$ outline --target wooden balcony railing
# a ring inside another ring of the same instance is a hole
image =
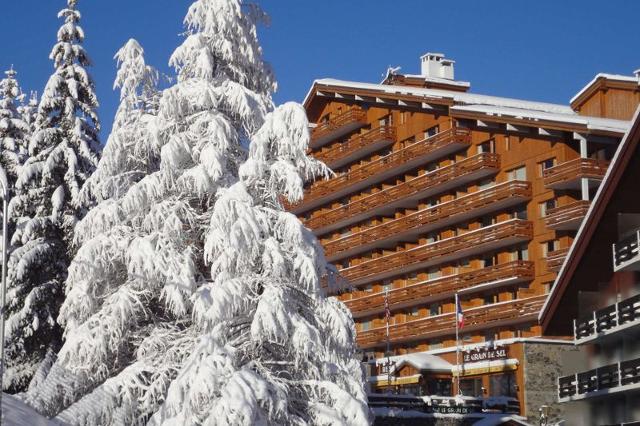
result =
[[[470,331],[477,329],[487,329],[497,324],[503,325],[535,321],[540,310],[546,298],[546,294],[522,299],[488,305],[464,310],[465,330]],[[455,332],[455,313],[448,313],[436,316],[423,318],[392,325],[389,328],[390,342],[392,343],[451,335]],[[362,348],[380,347],[386,344],[386,327],[379,327],[357,333],[357,343]]]
[[[370,184],[379,182],[393,175],[394,170],[414,163],[422,158],[442,151],[444,156],[450,152],[447,148],[454,145],[460,148],[470,145],[471,135],[469,129],[453,128],[439,133],[433,136],[405,147],[377,160],[359,166],[348,172],[338,175],[332,179],[317,181],[305,192],[303,201],[293,208],[301,208],[319,199],[330,196],[334,199],[345,193],[348,188],[366,181],[370,181],[375,178]],[[315,157],[320,158],[321,154]]]
[[[469,255],[470,251],[484,250],[486,246],[494,246],[503,239],[511,243],[515,238],[518,242],[532,239],[532,223],[518,219],[514,219],[479,229],[454,237],[416,247],[408,250],[404,250],[363,262],[357,265],[340,270],[340,275],[354,285],[371,281],[381,274],[393,275],[396,270],[420,266],[427,262],[435,263],[462,257]]]
[[[559,189],[565,189],[571,187],[572,182],[577,182],[582,178],[586,178],[596,180],[602,180],[607,170],[609,163],[608,161],[586,158],[578,158],[566,162],[545,170],[543,174],[544,184],[547,187]]]
[[[564,402],[608,394],[614,394],[620,392],[629,392],[633,390],[637,390],[640,385],[640,358],[636,358],[630,360],[604,366],[587,371],[558,378],[558,396],[559,402]]]
[[[457,218],[474,211],[487,207],[501,208],[501,202],[511,199],[523,201],[531,199],[531,183],[519,181],[512,181],[499,184],[490,188],[476,192],[442,204],[419,211],[397,219],[372,227],[351,235],[327,242],[324,246],[326,257],[331,257],[356,247],[375,242],[379,242],[388,238],[401,238],[403,234],[426,227],[431,224],[441,226],[455,222]]]
[[[490,153],[482,153],[453,164],[416,177],[399,184],[372,194],[335,209],[327,211],[305,221],[305,225],[313,230],[329,226],[336,223],[379,207],[388,206],[394,203],[398,204],[405,200],[418,195],[430,189],[444,191],[449,188],[438,188],[445,184],[455,182],[467,176],[471,176],[478,172],[483,171],[498,172],[500,163],[499,155]]]
[[[613,261],[614,271],[627,270],[640,270],[640,228],[631,234],[613,244]]]
[[[337,137],[341,129],[343,129],[347,132],[366,125],[366,112],[358,106],[353,106],[353,107],[342,113],[331,118],[324,122],[318,123],[316,127],[313,130],[311,136],[312,140],[311,145],[315,147],[322,145],[324,143],[330,142],[332,136]]]
[[[596,339],[602,335],[617,332],[632,325],[640,325],[640,294],[639,294],[593,312],[588,316],[574,321],[574,335],[576,343],[582,343]]]
[[[436,300],[441,300],[447,298],[453,298],[454,293],[464,289],[468,289],[475,286],[503,280],[511,282],[512,280],[519,282],[532,280],[535,274],[533,262],[523,261],[515,261],[458,274],[442,277],[410,285],[406,287],[394,289],[388,292],[388,303],[391,310]],[[385,305],[385,294],[381,292],[344,301],[355,317],[384,311]]]
[[[568,247],[553,251],[548,253],[546,258],[547,262],[547,270],[554,272],[558,272],[562,266],[567,255],[569,251]]]
[[[548,210],[545,219],[545,224],[547,228],[558,230],[573,230],[578,229],[581,223],[588,211],[590,205],[590,201],[580,200],[567,205],[561,206]]]
[[[367,147],[374,147],[378,149],[394,144],[396,137],[396,129],[392,126],[385,125],[361,134],[355,135],[346,141],[338,143],[326,150],[314,152],[313,156],[317,159],[325,163],[329,167],[334,168],[360,157],[353,155]],[[366,155],[371,150],[364,150],[362,156]],[[349,158],[349,160],[344,159]]]

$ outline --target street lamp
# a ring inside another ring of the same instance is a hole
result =
[[[2,421],[2,398],[4,378],[5,362],[4,352],[5,344],[5,316],[6,294],[7,260],[8,206],[9,190],[7,176],[2,166],[0,164],[0,178],[1,192],[3,200],[3,210],[2,255],[2,277],[0,293],[0,424]]]

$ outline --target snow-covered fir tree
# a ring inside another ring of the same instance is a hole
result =
[[[154,135],[150,133],[149,129],[157,113],[159,94],[157,87],[158,73],[153,67],[146,65],[142,46],[136,40],[131,39],[117,52],[114,58],[119,66],[113,89],[120,89],[120,103],[116,113],[112,129],[98,167],[82,188],[80,195],[81,204],[88,207],[100,202],[114,202],[122,197],[133,184],[152,172],[158,170],[159,152]]]
[[[25,119],[21,110],[22,99],[24,96],[21,91],[16,77],[17,73],[15,70],[11,69],[5,72],[5,78],[0,81],[0,164],[6,172],[9,186],[9,190],[14,187],[19,168],[26,159],[28,141],[31,130],[29,124]],[[31,115],[26,116],[31,120]]]
[[[119,111],[134,111],[121,114],[108,144],[119,144],[125,152],[107,148],[97,174],[86,191],[98,203],[76,227],[75,242],[80,247],[70,267],[65,289],[66,298],[58,319],[64,328],[66,341],[52,365],[41,369],[31,384],[26,400],[40,411],[71,424],[134,424],[146,422],[165,399],[167,389],[196,343],[200,332],[193,321],[193,301],[198,288],[209,282],[209,271],[204,258],[205,235],[210,222],[216,191],[236,181],[239,164],[247,157],[243,146],[263,123],[265,116],[272,108],[271,94],[275,87],[271,69],[263,60],[255,28],[263,16],[255,7],[244,6],[239,0],[198,0],[191,5],[186,16],[187,37],[170,58],[170,64],[177,69],[177,84],[162,92],[158,102],[147,102],[149,74],[136,47],[130,44],[122,53],[119,75],[124,97]],[[139,118],[129,122],[128,116]]]
[[[16,181],[16,195],[11,201],[10,212],[16,228],[11,238],[11,253],[9,261],[6,328],[7,368],[3,385],[5,389],[20,390],[26,385],[49,351],[56,351],[61,345],[62,332],[56,321],[63,298],[63,290],[70,258],[72,230],[84,211],[77,208],[80,188],[95,169],[100,155],[100,145],[98,141],[99,121],[96,113],[97,103],[93,82],[86,68],[91,63],[82,45],[84,33],[79,24],[81,16],[76,7],[77,0],[68,0],[68,6],[58,14],[65,21],[57,33],[57,41],[50,54],[55,70],[47,84],[38,107],[34,133],[27,148],[29,157],[21,168]]]
[[[268,116],[264,125],[253,139],[248,160],[241,166],[239,182],[221,192],[212,216],[205,249],[206,260],[211,264],[212,281],[200,288],[194,306],[194,317],[203,335],[170,388],[166,402],[152,420],[151,424],[182,425],[253,425],[257,424],[320,425],[361,425],[369,423],[362,368],[356,354],[354,323],[346,307],[335,299],[324,296],[320,283],[329,273],[321,245],[311,232],[293,214],[285,212],[279,200],[284,196],[290,203],[302,200],[304,182],[327,172],[325,166],[305,155],[310,140],[305,110],[297,104],[286,104]]]

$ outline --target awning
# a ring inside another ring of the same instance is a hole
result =
[[[391,385],[393,386],[398,385],[417,384],[422,376],[423,375],[417,374],[412,376],[400,377],[391,377]],[[388,377],[383,375],[384,376],[380,376],[372,377],[373,386],[377,387],[381,387],[388,386]]]
[[[482,374],[516,370],[519,364],[518,359],[510,359],[502,360],[484,361],[469,363],[467,363],[461,366],[462,376]],[[458,366],[452,366],[451,371],[454,376],[458,375]]]

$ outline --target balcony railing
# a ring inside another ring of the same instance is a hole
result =
[[[558,378],[558,394],[559,402],[564,402],[598,396],[604,394],[613,394],[619,392],[626,391],[632,388],[640,388],[640,358],[630,360],[608,365],[580,373]]]
[[[546,298],[546,294],[528,298],[498,303],[464,310],[465,324],[465,330],[470,331],[478,329],[487,329],[497,324],[512,324],[535,321],[540,310]],[[389,329],[390,342],[394,343],[450,335],[455,332],[455,313],[448,313],[436,316],[428,317],[391,325]],[[357,343],[362,348],[367,348],[383,346],[386,342],[386,326],[358,332],[357,337]]]
[[[354,135],[349,139],[341,143],[337,143],[326,150],[314,152],[313,156],[317,159],[324,162],[328,166],[332,168],[336,168],[362,157],[375,151],[391,145],[396,141],[396,130],[394,126],[383,125],[383,126],[373,129],[363,134]]]
[[[366,111],[356,105],[348,110],[324,122],[318,123],[312,133],[311,147],[316,148],[331,141],[333,139],[341,136],[366,125]]]
[[[515,261],[459,274],[447,276],[409,285],[406,287],[394,289],[388,292],[389,309],[393,310],[410,306],[453,297],[453,294],[462,290],[467,290],[473,287],[494,282],[500,282],[502,286],[532,280],[535,274],[533,262],[521,261]],[[347,306],[351,311],[354,317],[359,317],[384,311],[385,301],[385,293],[379,293],[372,294],[344,301]]]
[[[294,206],[294,210],[304,210],[322,201],[339,198],[343,195],[357,190],[363,187],[383,181],[396,174],[401,173],[433,159],[445,156],[470,144],[471,140],[470,130],[459,128],[453,128],[439,133],[433,136],[407,146],[379,159],[356,167],[350,171],[328,180],[317,181],[305,192],[304,199],[299,205]]]
[[[613,255],[614,271],[627,270],[640,270],[640,230],[637,230],[631,235],[614,244],[613,245]]]
[[[381,279],[404,272],[408,272],[424,267],[461,258],[490,249],[502,247],[520,242],[531,240],[532,236],[532,226],[531,222],[518,219],[514,219],[479,229],[454,237],[408,249],[365,261],[357,265],[341,270],[340,274],[353,285],[365,283],[377,279]]]
[[[323,232],[379,214],[381,209],[390,209],[400,205],[404,202],[411,200],[418,200],[431,194],[444,192],[458,185],[467,180],[471,181],[498,172],[500,163],[498,154],[483,153],[408,180],[399,184],[364,197],[340,207],[322,213],[305,221],[305,225],[319,233]]]
[[[579,320],[574,320],[574,335],[577,344],[594,340],[604,335],[608,335],[640,324],[640,294],[596,311],[587,317]]]
[[[547,270],[554,272],[558,272],[562,266],[569,251],[569,248],[563,248],[548,253],[546,258],[547,264]]]
[[[609,165],[608,161],[586,158],[578,158],[558,165],[545,170],[543,176],[545,186],[554,189],[580,189],[580,179],[585,178],[598,181],[603,179]]]
[[[590,205],[590,201],[580,200],[567,205],[561,206],[548,210],[545,219],[545,223],[546,227],[556,230],[574,230],[578,229],[588,211]]]
[[[462,220],[471,215],[475,217],[531,199],[531,183],[519,181],[512,181],[499,184],[487,189],[481,190],[448,202],[416,212],[364,230],[351,235],[324,243],[325,254],[330,261],[342,254],[366,250],[370,246],[389,240],[399,240],[410,234],[418,232],[427,232],[436,227],[443,227]]]

